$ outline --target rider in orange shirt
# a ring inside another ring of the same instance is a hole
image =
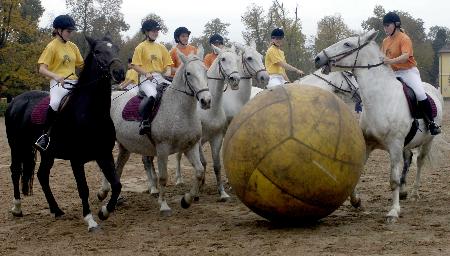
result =
[[[224,41],[223,37],[218,34],[215,34],[210,37],[209,42],[210,44],[215,46],[219,48],[223,48],[224,46]],[[207,54],[204,58],[204,62],[205,66],[209,69],[209,68],[212,64],[218,55],[218,54],[213,51],[212,53]]]
[[[427,121],[429,130],[431,135],[436,135],[442,132],[439,127],[433,120],[431,104],[427,98],[420,75],[419,71],[416,66],[416,62],[413,55],[413,51],[412,42],[408,35],[405,33],[401,27],[401,21],[399,16],[393,12],[389,12],[384,16],[383,21],[384,29],[387,36],[383,41],[381,50],[385,55],[384,63],[391,66],[396,76],[400,78],[411,87],[416,95],[419,107],[421,108],[425,116],[424,120]]]
[[[188,44],[189,38],[191,31],[190,31],[185,27],[178,27],[174,32],[174,38],[176,43],[177,43],[176,47],[172,48],[170,51],[170,55],[174,64],[171,67],[171,77],[174,77],[175,73],[178,69],[181,64],[181,63],[177,54],[177,50],[184,54],[186,57],[190,54],[196,54],[197,52],[197,48],[193,46]]]

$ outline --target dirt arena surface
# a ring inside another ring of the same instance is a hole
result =
[[[358,186],[362,200],[363,210],[354,210],[347,202],[331,215],[317,223],[301,227],[288,227],[275,225],[253,213],[230,192],[231,200],[225,203],[217,202],[218,196],[216,190],[214,175],[210,163],[207,172],[207,183],[199,201],[186,210],[180,207],[180,198],[189,188],[193,170],[187,161],[183,159],[183,170],[185,185],[178,187],[174,185],[175,160],[172,156],[169,161],[169,173],[168,202],[174,212],[170,218],[160,218],[158,201],[146,192],[146,178],[140,156],[133,154],[125,168],[122,179],[126,201],[107,221],[100,221],[96,215],[102,204],[95,197],[101,182],[100,170],[93,162],[86,165],[90,196],[91,208],[101,228],[100,232],[88,233],[82,218],[82,208],[69,162],[57,160],[53,168],[50,181],[55,197],[65,214],[62,218],[56,219],[50,215],[47,204],[36,177],[33,196],[23,198],[22,203],[24,218],[15,218],[8,212],[12,205],[13,194],[9,168],[10,158],[3,118],[0,118],[0,255],[233,255],[443,255],[450,255],[450,159],[447,154],[440,167],[433,169],[428,166],[422,174],[421,199],[417,202],[407,200],[401,202],[402,213],[398,223],[387,225],[383,219],[390,206],[389,165],[387,153],[379,150],[372,152]],[[446,102],[443,130],[445,139],[450,142],[450,102]],[[414,167],[408,177],[408,187],[412,186],[415,173]]]

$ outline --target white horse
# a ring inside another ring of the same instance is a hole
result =
[[[208,82],[208,86],[212,96],[211,107],[206,110],[199,107],[197,109],[202,125],[202,132],[201,145],[209,142],[211,149],[213,162],[213,166],[220,198],[219,200],[223,202],[228,200],[230,196],[224,190],[221,174],[221,163],[220,152],[227,124],[227,119],[223,107],[223,97],[225,81],[226,81],[233,91],[238,89],[240,77],[237,65],[237,57],[234,48],[230,49],[222,49],[212,46],[218,55],[207,72]],[[176,181],[176,185],[183,183],[181,172],[180,160],[182,155],[180,151],[177,156]],[[206,161],[202,150],[200,150],[200,155],[202,163],[204,167],[204,171],[206,171]]]
[[[127,93],[119,96],[120,92],[114,93],[111,109],[111,114],[116,130],[116,138],[119,145],[119,153],[116,165],[118,175],[121,176],[125,164],[129,158],[131,152],[147,156],[157,156],[159,176],[159,194],[160,214],[164,216],[170,216],[172,212],[166,201],[165,194],[165,189],[167,181],[167,163],[169,154],[184,152],[195,169],[194,183],[189,193],[185,194],[181,201],[182,208],[188,208],[198,192],[203,175],[203,167],[199,156],[201,132],[201,125],[197,110],[197,99],[205,110],[211,105],[211,96],[207,87],[206,70],[202,60],[203,51],[199,51],[198,55],[191,55],[187,57],[179,53],[178,55],[183,64],[175,76],[172,83],[163,94],[160,107],[151,125],[151,139],[146,135],[139,135],[139,121],[127,121],[122,118],[122,111],[127,103],[137,93]],[[156,188],[156,174],[152,164],[147,162],[143,158],[146,168],[151,188]],[[103,185],[98,194],[99,199],[106,197],[109,190],[109,185],[104,179]],[[154,189],[151,193],[158,193]]]
[[[253,90],[261,88],[265,88],[269,80],[269,75],[264,66],[262,56],[256,49],[256,44],[253,40],[248,47],[238,44],[236,44],[240,56],[238,64],[241,77],[238,90],[226,90],[223,97],[223,107],[229,123],[233,117],[239,113],[241,109],[249,100]],[[252,86],[252,81],[254,78],[257,83],[257,87]]]
[[[420,173],[431,146],[434,137],[429,132],[423,120],[419,120],[419,129],[414,137],[408,144],[404,145],[406,137],[412,126],[413,120],[403,90],[402,85],[396,78],[391,68],[383,63],[383,55],[374,40],[378,34],[373,30],[360,36],[356,36],[345,39],[325,49],[316,56],[315,63],[317,68],[324,67],[325,71],[334,68],[353,70],[353,74],[357,77],[363,104],[363,109],[360,120],[360,124],[366,141],[366,160],[374,149],[383,149],[389,153],[391,163],[390,182],[392,193],[392,206],[387,215],[387,222],[394,222],[398,219],[400,212],[399,196],[401,187],[400,177],[403,164],[403,151],[418,147],[421,149],[417,159],[417,170],[416,183],[413,188],[413,195],[418,195]],[[425,92],[435,101],[437,109],[436,123],[441,124],[443,115],[442,110],[443,100],[438,90],[430,84],[424,83]],[[351,197],[351,203],[355,206],[361,205],[355,191]]]

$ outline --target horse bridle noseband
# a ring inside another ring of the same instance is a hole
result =
[[[251,79],[252,77],[256,79],[257,79],[257,77],[258,73],[266,71],[266,69],[265,68],[258,70],[255,69],[251,67],[244,56],[244,52],[243,51],[241,55],[242,63],[242,67],[244,72],[248,73],[249,76],[240,77],[240,79]],[[253,71],[254,73],[251,72]]]
[[[222,76],[218,78],[212,77],[207,76],[208,79],[217,80],[226,81],[224,80],[229,80],[232,75],[239,72],[237,71],[233,71],[229,74],[227,74],[221,63],[220,56],[220,55],[216,58],[218,58],[219,72],[219,76]]]
[[[327,65],[336,67],[341,68],[351,68],[353,74],[354,69],[369,69],[375,67],[377,67],[384,64],[384,61],[381,62],[377,64],[360,65],[356,65],[358,58],[360,50],[366,46],[371,42],[369,41],[365,42],[364,44],[360,44],[360,36],[358,36],[358,47],[352,49],[348,51],[341,53],[335,55],[330,57],[328,55],[325,50],[322,50],[323,54],[326,56],[328,60]],[[352,54],[352,53],[356,52],[356,56],[354,62],[355,63],[351,66],[340,65],[334,64],[337,62]]]

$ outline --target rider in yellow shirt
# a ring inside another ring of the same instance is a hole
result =
[[[143,22],[141,30],[146,37],[146,40],[140,43],[135,49],[132,60],[133,69],[140,75],[140,89],[145,93],[148,98],[148,101],[144,110],[144,114],[139,133],[142,135],[146,133],[150,132],[150,123],[149,119],[155,100],[157,92],[156,88],[158,84],[170,84],[170,82],[164,79],[163,75],[170,75],[170,67],[173,63],[173,62],[168,51],[164,45],[155,42],[159,34],[159,30],[161,29],[160,24],[156,21],[152,19],[149,19]]]
[[[76,69],[83,66],[83,59],[77,46],[73,43],[69,41],[76,26],[74,21],[69,15],[59,15],[53,22],[53,30],[52,34],[54,38],[46,47],[42,53],[38,61],[39,67],[39,73],[50,79],[50,102],[44,127],[44,134],[36,141],[35,145],[38,150],[45,151],[50,141],[50,135],[51,127],[56,118],[61,99],[70,92],[73,84],[76,84],[78,78],[75,73]]]
[[[304,72],[294,67],[287,63],[285,57],[284,52],[280,49],[284,42],[284,32],[281,28],[277,28],[272,31],[271,36],[271,42],[272,44],[269,48],[266,53],[265,60],[265,66],[268,72],[270,77],[269,82],[267,86],[269,89],[289,82],[289,79],[286,74],[285,70],[294,71],[300,75],[304,75]]]
[[[173,64],[171,69],[172,73],[171,72],[171,77],[174,77],[175,74],[181,64],[181,63],[177,54],[178,50],[186,56],[197,53],[197,48],[193,46],[188,44],[189,38],[191,31],[190,31],[185,27],[178,27],[174,32],[174,38],[176,43],[177,43],[176,47],[172,48],[170,51],[170,55],[174,64]]]
[[[413,55],[413,49],[412,42],[408,35],[401,30],[401,21],[399,16],[393,12],[388,12],[383,19],[383,24],[385,32],[387,36],[383,41],[381,49],[385,56],[384,63],[391,66],[396,76],[401,78],[405,82],[412,88],[416,96],[419,106],[422,110],[426,118],[423,119],[427,121],[429,131],[431,135],[436,135],[442,132],[437,124],[433,120],[431,103],[429,101],[425,92],[417,65]]]

